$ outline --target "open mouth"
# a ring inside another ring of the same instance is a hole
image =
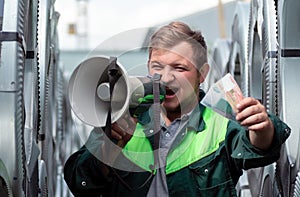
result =
[[[174,97],[178,89],[173,88],[171,89],[167,87],[166,90],[166,96],[167,98]]]

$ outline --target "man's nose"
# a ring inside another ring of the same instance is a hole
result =
[[[165,70],[161,73],[162,77],[161,75],[161,81],[163,81],[165,83],[169,83],[173,81],[174,81],[175,77],[173,72],[169,69],[163,69]]]

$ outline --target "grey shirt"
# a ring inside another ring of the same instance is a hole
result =
[[[149,197],[159,196],[160,197],[168,197],[168,190],[166,178],[166,170],[165,172],[166,164],[166,159],[169,151],[176,147],[183,139],[187,131],[187,127],[192,127],[197,130],[199,121],[199,107],[196,107],[193,111],[187,114],[182,115],[182,117],[177,119],[173,121],[168,128],[162,118],[161,119],[160,141],[159,146],[160,144],[159,153],[159,167],[154,177],[147,195]]]

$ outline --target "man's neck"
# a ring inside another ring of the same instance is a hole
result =
[[[163,113],[163,116],[166,126],[168,126],[176,119],[181,117],[181,113],[166,113],[168,114]]]
[[[166,126],[168,126],[175,120],[182,117],[182,115],[190,113],[198,104],[198,103],[193,104],[195,105],[189,105],[194,107],[184,108],[187,110],[181,111],[183,112],[180,111],[176,112],[178,111],[169,112],[163,111],[162,113]]]

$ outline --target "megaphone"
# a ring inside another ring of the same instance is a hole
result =
[[[106,125],[108,115],[111,115],[111,123],[115,122],[123,116],[128,111],[133,114],[142,112],[153,103],[154,92],[153,91],[153,77],[142,77],[128,76],[128,75],[122,65],[114,58],[102,56],[95,56],[85,60],[77,66],[70,77],[68,90],[69,100],[72,109],[75,114],[80,120],[89,125],[95,127],[102,127]],[[160,103],[164,99],[165,93],[165,89],[163,84],[159,82],[159,97]]]

